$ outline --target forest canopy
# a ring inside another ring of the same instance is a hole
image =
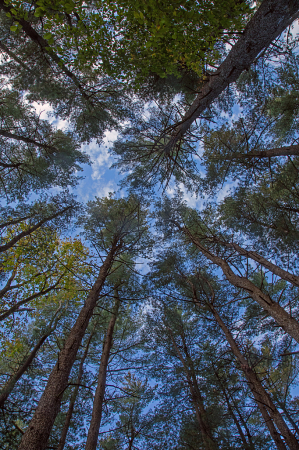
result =
[[[299,0],[213,0],[154,1],[102,0],[0,0],[0,323],[0,448],[6,450],[299,450],[299,244],[299,105],[298,32]],[[107,179],[95,177],[89,166],[105,168]],[[114,141],[103,156],[108,134]],[[117,189],[109,189],[114,176],[119,182]]]

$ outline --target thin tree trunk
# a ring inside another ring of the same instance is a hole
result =
[[[187,112],[180,123],[176,126],[172,137],[168,143],[164,148],[165,153],[169,154],[176,144],[180,141],[196,120],[219,96],[230,84],[236,81],[244,70],[248,70],[251,65],[263,50],[269,46],[273,40],[277,38],[298,16],[299,0],[264,0],[258,10],[248,23],[242,35],[233,47],[226,58],[215,73],[209,74],[209,79],[203,86],[200,92]]]
[[[225,335],[228,342],[234,355],[238,361],[248,383],[249,387],[266,422],[266,424],[276,445],[279,450],[286,449],[286,448],[282,440],[280,439],[279,434],[274,432],[275,428],[271,426],[272,420],[269,421],[267,417],[269,415],[273,420],[276,426],[290,448],[292,450],[298,450],[299,446],[298,442],[293,433],[289,429],[283,418],[270,397],[262,385],[255,372],[251,368],[247,360],[240,350],[229,330],[224,323],[213,305],[208,304],[211,311],[215,319]]]
[[[228,409],[229,412],[237,428],[242,441],[245,449],[248,450],[253,450],[253,447],[249,444],[248,444],[241,426],[238,419],[237,418],[230,403],[226,390],[217,372],[214,367],[214,372],[218,380],[219,384],[224,396]]]
[[[50,287],[32,295],[18,302],[14,305],[8,310],[4,313],[0,315],[0,322],[4,320],[15,312],[18,312],[20,306],[24,304],[28,303],[34,299],[46,294],[51,291],[57,287],[61,279],[64,275],[65,274],[63,274],[56,283],[50,286]]]
[[[250,443],[250,448],[254,449],[255,447],[252,440],[252,437],[246,422],[243,417],[243,416],[239,410],[238,406],[234,400],[233,396],[231,396],[232,401],[237,412],[240,420],[244,428],[245,428],[249,443]]]
[[[227,262],[220,257],[214,254],[204,246],[199,240],[195,239],[189,230],[185,227],[182,228],[178,223],[174,221],[177,227],[189,237],[191,241],[202,253],[206,257],[221,268],[226,278],[231,284],[248,292],[252,299],[256,301],[277,323],[280,326],[299,343],[299,323],[283,308],[277,303],[272,300],[270,296],[262,291],[249,280],[245,277],[240,276],[235,274]]]
[[[25,65],[25,63],[13,52],[2,42],[0,42],[0,48],[2,51],[6,53],[14,60],[26,70],[32,73],[31,69]]]
[[[0,136],[6,137],[7,138],[25,142],[25,143],[32,144],[40,148],[42,148],[48,151],[51,153],[57,152],[57,149],[53,146],[49,145],[45,143],[42,143],[30,138],[23,136],[14,134],[7,131],[1,130],[0,131]]]
[[[12,247],[20,240],[24,237],[28,236],[32,233],[38,229],[43,225],[49,221],[63,214],[67,211],[73,207],[69,206],[48,217],[43,219],[35,225],[24,231],[20,233],[9,241],[9,242],[1,246],[0,247],[0,252],[4,252]]]
[[[12,375],[0,392],[0,408],[3,408],[5,402],[11,393],[15,386],[18,381],[27,370],[34,359],[38,351],[41,347],[45,341],[51,334],[55,330],[60,317],[57,317],[54,321],[53,327],[52,325],[53,320],[58,313],[61,307],[59,307],[54,316],[54,317],[49,325],[47,332],[41,337],[25,361],[18,369],[16,373]]]
[[[99,431],[101,422],[103,405],[106,385],[107,370],[109,358],[113,340],[113,334],[116,321],[120,304],[120,301],[117,288],[114,290],[115,298],[115,303],[109,324],[107,330],[106,336],[104,341],[99,370],[97,386],[94,399],[93,406],[92,416],[88,432],[85,450],[96,450],[97,446]]]
[[[92,332],[89,337],[86,346],[84,353],[81,359],[78,372],[78,376],[76,381],[76,385],[73,392],[70,400],[69,405],[64,424],[57,449],[58,450],[63,450],[65,445],[66,439],[70,424],[75,404],[81,381],[83,374],[83,369],[85,360],[88,354],[89,346],[93,336],[94,332]]]
[[[225,242],[217,238],[214,238],[216,242],[219,242],[226,247],[236,250],[239,254],[255,261],[262,265],[264,267],[268,269],[274,274],[287,281],[294,285],[294,286],[299,287],[299,276],[293,274],[281,268],[275,264],[271,262],[256,252],[247,250],[243,248],[238,244],[233,242],[234,243]]]
[[[278,402],[279,407],[283,410],[288,421],[290,422],[299,437],[299,429],[296,423],[287,409],[284,403],[282,402]]]
[[[92,315],[101,291],[114,259],[114,256],[119,247],[116,242],[114,242],[99,272],[98,278],[95,282],[75,323],[71,330],[62,350],[58,356],[58,360],[49,377],[47,385],[38,404],[36,411],[20,443],[19,450],[43,450],[46,448],[48,439],[56,417],[59,411],[63,394],[68,385],[68,380],[70,372],[75,361],[78,350]]]
[[[295,155],[295,156],[299,155],[299,145],[292,145],[288,146],[284,146],[279,148],[274,148],[266,150],[249,152],[250,153],[238,154],[233,154],[230,156],[224,156],[223,159],[226,160],[244,159],[261,158],[267,158],[281,156],[288,156]]]
[[[89,98],[85,92],[81,84],[74,73],[71,72],[65,65],[59,56],[49,47],[49,43],[43,37],[39,35],[29,22],[24,19],[14,17],[15,19],[22,27],[27,36],[41,48],[44,53],[48,54],[51,58],[58,66],[67,76],[79,90],[83,98],[89,102]],[[4,0],[0,0],[0,8],[7,13],[9,13],[11,8],[6,4],[5,5]]]
[[[197,419],[202,436],[205,447],[208,450],[215,450],[219,448],[217,444],[214,440],[208,423],[206,419],[206,413],[202,397],[197,382],[193,366],[193,376],[192,376],[189,364],[191,359],[189,355],[188,350],[186,355],[188,362],[187,364],[173,336],[171,328],[167,326],[171,340],[178,356],[183,366],[187,380],[196,414]],[[186,354],[186,344],[184,348]]]

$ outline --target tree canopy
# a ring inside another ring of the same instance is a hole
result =
[[[0,324],[0,447],[6,450],[299,450],[299,342],[298,201],[299,145],[298,0],[238,0],[130,1],[35,0],[0,0]],[[119,178],[119,189],[109,193],[113,175]],[[106,178],[92,170],[89,166],[104,169]]]

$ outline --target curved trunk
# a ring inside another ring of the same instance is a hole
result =
[[[215,73],[210,74],[207,82],[203,85],[199,94],[181,121],[175,128],[173,135],[169,142],[164,148],[164,153],[169,154],[175,146],[184,136],[189,130],[191,126],[202,114],[219,96],[230,84],[236,81],[244,70],[248,70],[251,65],[263,50],[267,48],[271,43],[275,39],[298,17],[299,0],[264,0],[258,10],[250,20],[241,36],[235,45],[234,45],[226,58]]]
[[[281,434],[284,438],[287,444],[291,450],[298,450],[299,446],[298,442],[293,433],[289,429],[283,418],[273,402],[271,398],[262,385],[255,372],[251,368],[247,360],[240,350],[231,333],[222,320],[215,308],[209,303],[209,307],[215,319],[225,335],[228,342],[234,355],[238,361],[248,383],[250,389],[261,412],[271,435],[279,450],[286,450],[286,446],[281,439],[274,426],[273,421]]]
[[[299,343],[299,323],[283,308],[277,303],[273,301],[269,295],[265,293],[256,286],[247,278],[235,274],[228,263],[220,257],[214,254],[201,243],[201,241],[197,240],[186,227],[181,227],[178,223],[174,222],[178,228],[188,236],[190,240],[202,253],[206,257],[213,263],[221,268],[227,280],[233,285],[248,292],[251,298],[257,302],[277,323],[280,326]]]
[[[48,382],[36,409],[35,413],[20,443],[19,450],[44,450],[47,446],[47,442],[57,415],[59,411],[63,394],[68,385],[68,380],[71,370],[76,358],[78,350],[94,310],[101,290],[111,267],[117,247],[115,243],[103,263],[98,276],[73,327],[72,328],[63,348],[59,354],[57,362],[52,371],[49,377]]]
[[[53,215],[43,219],[35,225],[24,231],[20,233],[9,241],[9,242],[5,244],[0,246],[0,252],[4,252],[12,247],[20,240],[24,237],[28,236],[50,220],[54,219],[59,216],[63,214],[67,211],[73,207],[69,206],[54,214]]]

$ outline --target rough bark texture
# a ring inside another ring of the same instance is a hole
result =
[[[57,325],[59,319],[58,317],[55,321],[53,326],[49,327],[48,331],[41,337],[25,361],[19,368],[16,373],[11,376],[5,385],[1,390],[0,395],[0,408],[3,408],[5,402],[14,388],[18,381],[27,370],[35,357],[38,351],[41,347],[45,341],[55,329]]]
[[[236,287],[243,289],[248,292],[252,299],[256,301],[277,323],[280,326],[299,343],[299,323],[283,308],[277,303],[272,300],[270,296],[262,291],[249,280],[245,277],[240,276],[235,274],[229,265],[225,260],[214,254],[209,250],[203,246],[201,242],[194,237],[186,227],[182,228],[178,225],[177,225],[189,238],[191,241],[208,259],[221,268],[225,276],[230,283]]]
[[[104,341],[99,370],[97,386],[94,399],[93,406],[92,416],[90,424],[86,443],[85,450],[97,450],[97,445],[99,432],[101,421],[104,397],[105,393],[107,372],[108,363],[113,340],[113,334],[118,312],[120,304],[120,301],[118,293],[116,288],[115,292],[115,296],[116,300],[110,321],[107,330],[106,336]]]
[[[49,377],[47,385],[39,402],[34,415],[20,443],[19,450],[43,450],[46,448],[48,439],[56,417],[60,409],[61,400],[64,392],[68,385],[68,380],[70,372],[75,361],[78,350],[95,307],[101,290],[111,267],[115,253],[117,249],[116,245],[114,244],[103,263],[98,276],[73,327],[72,328],[63,348],[58,356],[58,360]]]
[[[171,340],[178,356],[183,365],[189,388],[196,414],[197,419],[202,436],[203,440],[206,450],[216,450],[219,448],[217,444],[214,440],[212,434],[209,424],[206,418],[206,411],[204,405],[203,399],[198,385],[194,368],[193,362],[189,354],[187,346],[183,335],[182,338],[184,346],[185,359],[176,342],[173,335],[171,328],[167,327]]]
[[[279,156],[284,156],[299,155],[299,145],[291,145],[289,146],[285,146],[277,148],[268,149],[268,150],[250,152],[246,154],[233,154],[230,156],[226,156],[222,159],[229,160],[242,159],[263,158],[267,158]]]
[[[224,333],[234,355],[238,361],[247,380],[250,389],[265,420],[267,426],[276,445],[279,450],[285,450],[286,448],[283,442],[280,438],[274,426],[271,426],[271,420],[266,419],[268,415],[270,416],[291,450],[299,450],[299,444],[293,433],[289,429],[283,418],[273,402],[271,398],[262,385],[255,372],[251,368],[246,358],[241,352],[232,335],[222,320],[215,308],[210,303],[209,307],[218,324]]]
[[[264,0],[256,13],[249,22],[240,38],[216,72],[211,74],[198,95],[180,123],[176,127],[172,137],[164,149],[165,153],[169,154],[176,144],[181,140],[192,124],[230,84],[236,81],[243,71],[248,69],[263,49],[267,48],[285,29],[289,25],[298,17],[299,0]]]
[[[287,281],[293,284],[294,286],[299,287],[299,276],[294,275],[287,271],[274,264],[256,252],[247,250],[242,247],[236,243],[230,243],[219,240],[219,242],[228,248],[234,249],[241,255],[251,259],[259,263],[264,267],[268,269],[274,274]],[[219,239],[214,239],[217,241]]]
[[[79,388],[83,374],[83,369],[85,360],[88,354],[89,346],[93,336],[92,332],[87,342],[85,350],[80,362],[76,384],[69,403],[69,407],[66,416],[64,424],[57,449],[58,450],[63,450],[65,445],[67,435],[71,420]]]
[[[24,237],[28,236],[39,228],[43,225],[49,221],[54,219],[59,216],[63,214],[67,211],[73,207],[69,206],[54,214],[53,215],[43,219],[35,225],[24,231],[20,233],[9,241],[9,242],[1,246],[0,247],[0,252],[4,252],[12,247],[20,240]]]

